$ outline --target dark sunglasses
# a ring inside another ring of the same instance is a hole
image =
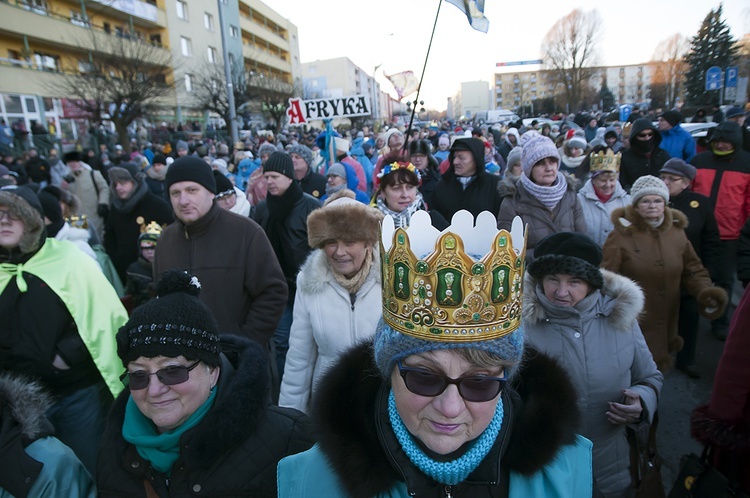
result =
[[[399,360],[397,363],[400,375],[409,391],[420,396],[435,397],[443,393],[450,384],[456,385],[459,393],[464,400],[471,402],[485,402],[494,399],[505,386],[506,379],[481,375],[470,376],[453,379],[443,375],[419,369],[404,367]]]
[[[148,387],[150,380],[150,376],[156,375],[160,382],[165,385],[169,386],[181,384],[185,382],[189,379],[189,373],[200,363],[199,359],[189,366],[173,365],[163,368],[153,373],[148,373],[144,371],[139,371],[131,372],[127,371],[120,376],[120,379],[127,388],[132,391],[144,389]]]
[[[652,132],[646,132],[644,133],[640,133],[636,136],[639,138],[650,138],[655,134]]]

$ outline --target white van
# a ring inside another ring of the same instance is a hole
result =
[[[505,124],[509,122],[514,122],[520,119],[518,115],[514,114],[511,110],[505,109],[499,109],[495,110],[490,110],[486,111],[487,117],[485,122],[488,124],[493,124],[498,123]]]

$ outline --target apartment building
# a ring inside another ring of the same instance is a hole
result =
[[[475,81],[471,82],[462,82],[458,91],[449,102],[447,114],[450,117],[455,119],[470,118],[480,111],[485,111],[492,108],[490,87],[488,82],[484,81]]]
[[[0,0],[0,92],[0,116],[9,124],[20,119],[29,130],[32,120],[42,123],[63,139],[72,140],[86,128],[85,117],[60,89],[60,78],[87,70],[90,52],[106,47],[113,37],[153,47],[154,60],[167,61],[167,83],[173,87],[173,93],[163,100],[160,110],[152,119],[177,122],[204,121],[205,113],[195,107],[194,80],[207,67],[223,64],[223,32],[230,63],[255,74],[261,81],[281,81],[291,88],[300,73],[299,46],[296,27],[259,0]]]

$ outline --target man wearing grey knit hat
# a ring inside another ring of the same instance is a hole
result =
[[[299,183],[303,191],[319,200],[325,193],[326,185],[326,180],[324,176],[318,173],[312,171],[311,166],[313,162],[313,153],[309,148],[303,145],[293,145],[288,148],[288,152],[292,160],[294,167],[294,177]]]

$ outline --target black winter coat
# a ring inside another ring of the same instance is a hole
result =
[[[111,194],[112,201],[110,210],[105,225],[104,246],[114,265],[122,282],[126,282],[126,274],[128,266],[137,260],[139,255],[138,238],[141,233],[141,229],[153,221],[164,227],[173,221],[172,209],[165,201],[149,191],[147,186],[144,182],[139,184],[138,189],[132,196],[141,196],[132,207],[124,208],[128,203],[115,198],[115,193]]]
[[[122,438],[122,428],[129,391],[124,391],[117,399],[111,411],[100,445],[97,463],[97,486],[100,498],[115,497],[139,498],[147,496],[144,481],[148,480],[159,497],[187,497],[191,496],[272,498],[276,496],[276,468],[279,460],[286,456],[308,450],[314,443],[307,417],[297,410],[269,405],[269,381],[266,355],[261,346],[249,340],[236,337],[222,336],[223,353],[217,396],[214,405],[199,424],[182,435],[180,441],[180,455],[174,464],[167,483],[167,476],[157,471],[139,455],[135,447]]]
[[[630,134],[630,147],[622,152],[621,164],[619,180],[624,189],[629,192],[634,182],[642,176],[649,175],[659,177],[659,172],[666,161],[670,159],[670,155],[664,150],[659,147],[661,140],[661,135],[657,128],[646,118],[636,119],[633,125]],[[637,146],[635,136],[639,133],[646,130],[652,130],[654,133],[653,149],[649,152],[643,150]]]
[[[727,282],[726,265],[722,258],[723,251],[721,244],[717,223],[714,214],[714,205],[710,198],[689,190],[686,190],[676,196],[670,198],[669,207],[679,210],[688,217],[688,224],[684,230],[697,255],[711,275],[713,281],[720,283]]]
[[[487,173],[482,166],[478,167],[476,176],[465,190],[455,174],[452,163],[435,188],[432,205],[428,204],[429,209],[438,211],[449,223],[456,212],[462,209],[468,210],[475,217],[483,211],[490,211],[495,215],[499,210],[501,199],[497,186],[500,180],[498,176]]]
[[[745,287],[750,281],[750,218],[748,218],[741,231],[738,244],[737,267],[737,277],[743,284]]]
[[[326,192],[326,188],[327,182],[325,177],[308,169],[308,173],[298,182],[305,193],[310,195],[319,200]]]

